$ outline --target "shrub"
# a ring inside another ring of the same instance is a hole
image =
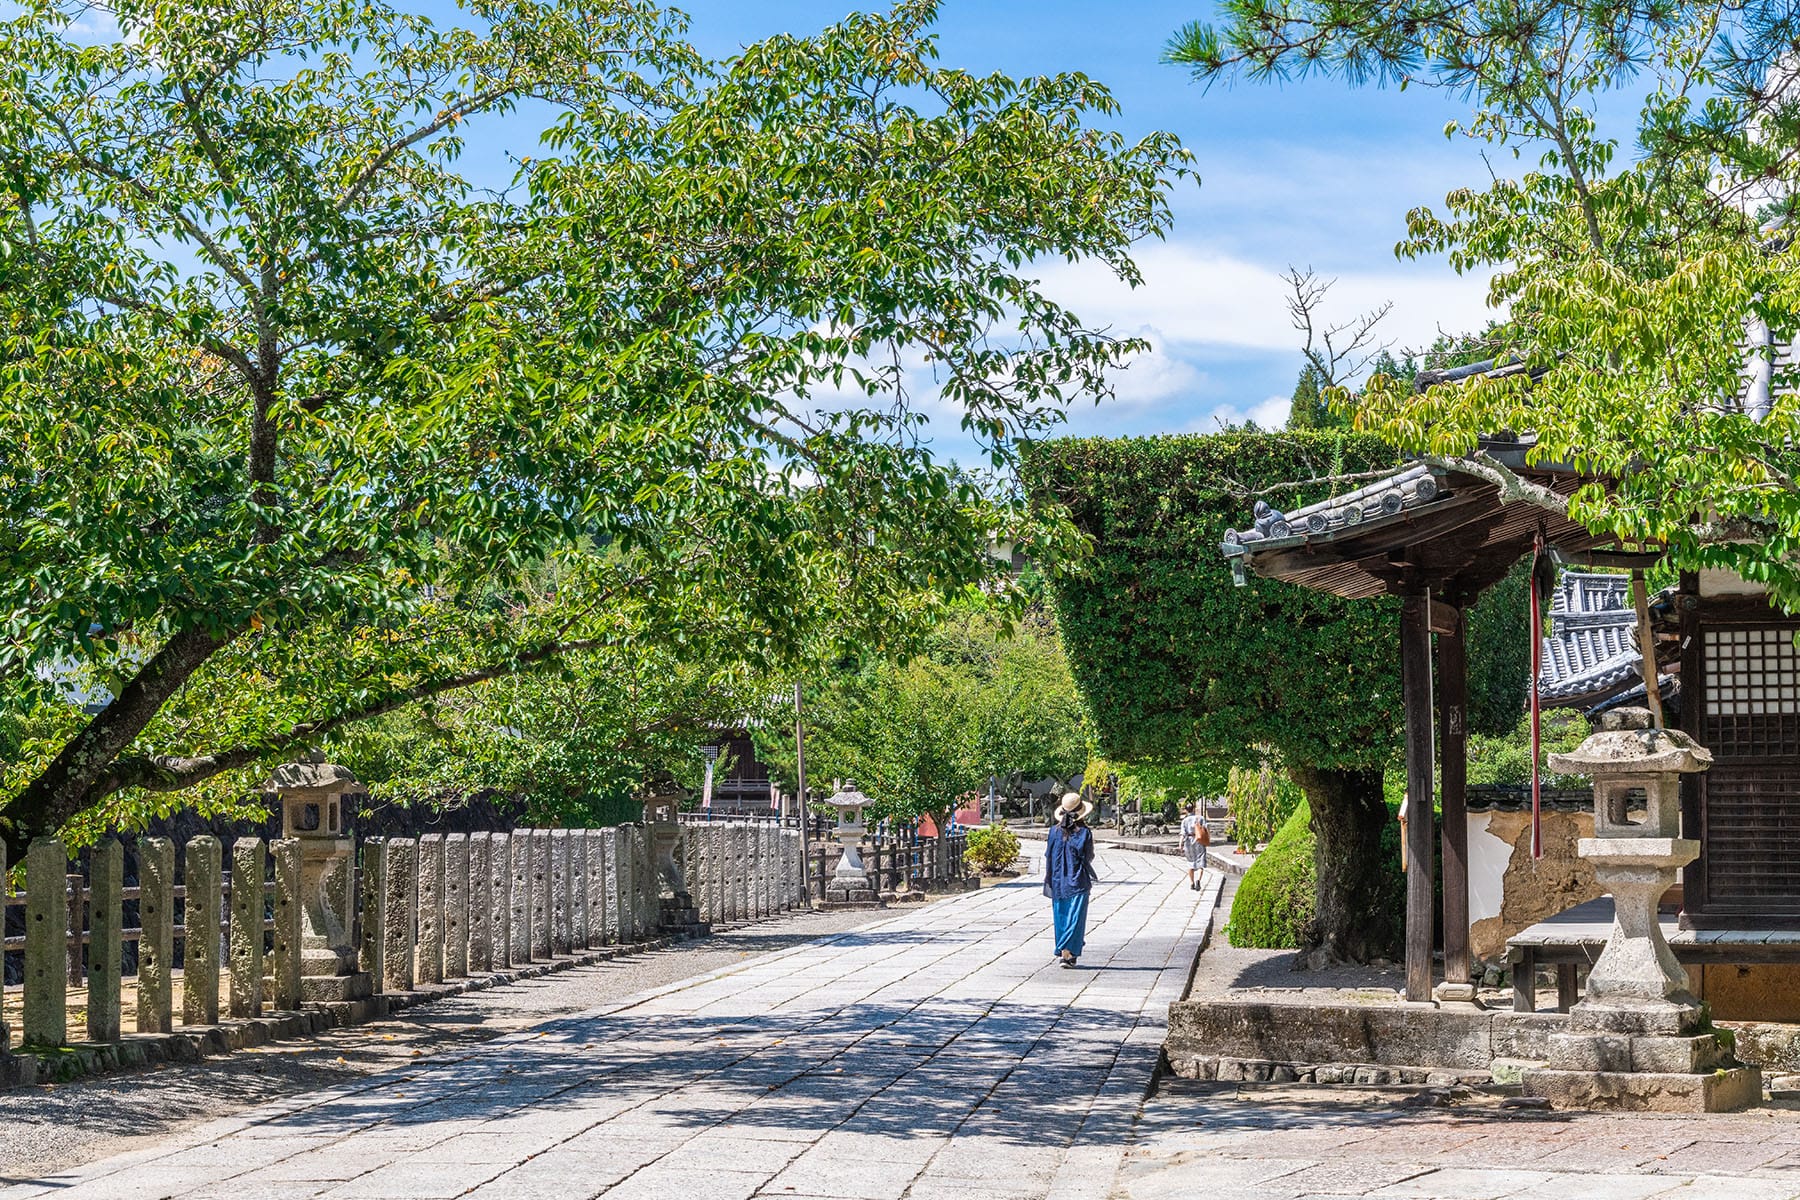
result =
[[[1310,809],[1305,802],[1299,803],[1241,879],[1227,924],[1230,944],[1241,948],[1299,948],[1304,930],[1314,915],[1316,879],[1314,863],[1314,839],[1309,827]]]
[[[1018,837],[1007,827],[1003,820],[994,824],[969,830],[965,853],[965,858],[983,874],[993,875],[1010,868],[1019,856],[1020,844]]]
[[[1310,944],[1305,931],[1314,914],[1316,884],[1315,841],[1310,825],[1311,815],[1307,802],[1301,800],[1240,881],[1229,918],[1227,936],[1232,947],[1288,950]],[[1373,944],[1399,947],[1404,941],[1405,877],[1400,868],[1400,830],[1397,817],[1398,795],[1389,798],[1389,816],[1381,835],[1375,910],[1383,915],[1388,927],[1374,931]]]

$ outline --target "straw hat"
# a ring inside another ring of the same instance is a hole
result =
[[[1053,820],[1060,820],[1063,813],[1074,813],[1078,819],[1084,820],[1094,810],[1094,805],[1088,802],[1084,802],[1079,793],[1069,792],[1064,795],[1059,805],[1051,814]]]

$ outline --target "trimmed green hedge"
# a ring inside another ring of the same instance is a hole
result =
[[[1309,827],[1310,809],[1302,800],[1241,879],[1228,921],[1228,940],[1233,947],[1273,949],[1300,947],[1304,930],[1315,911],[1314,839]]]
[[[1284,949],[1303,947],[1305,927],[1314,915],[1316,890],[1315,839],[1310,827],[1311,813],[1303,800],[1248,870],[1238,888],[1228,920],[1227,933],[1231,946],[1243,948]],[[1397,797],[1389,802],[1390,817],[1382,832],[1377,886],[1381,898],[1377,908],[1388,916],[1389,926],[1376,940],[1399,947],[1404,939],[1405,875],[1400,869],[1400,834]]]

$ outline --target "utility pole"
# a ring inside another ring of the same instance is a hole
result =
[[[793,689],[795,718],[796,753],[796,801],[804,839],[804,832],[808,825],[807,818],[808,813],[804,751],[804,736],[802,686],[797,681]]]

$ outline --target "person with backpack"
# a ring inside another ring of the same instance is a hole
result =
[[[1067,793],[1054,813],[1046,844],[1044,893],[1052,902],[1054,954],[1064,968],[1073,968],[1084,948],[1085,930],[1089,896],[1096,877],[1093,867],[1095,839],[1084,821],[1094,808],[1076,793]]]
[[[1199,891],[1210,843],[1210,831],[1200,810],[1198,802],[1189,800],[1181,824],[1181,850],[1187,861],[1191,890]]]

